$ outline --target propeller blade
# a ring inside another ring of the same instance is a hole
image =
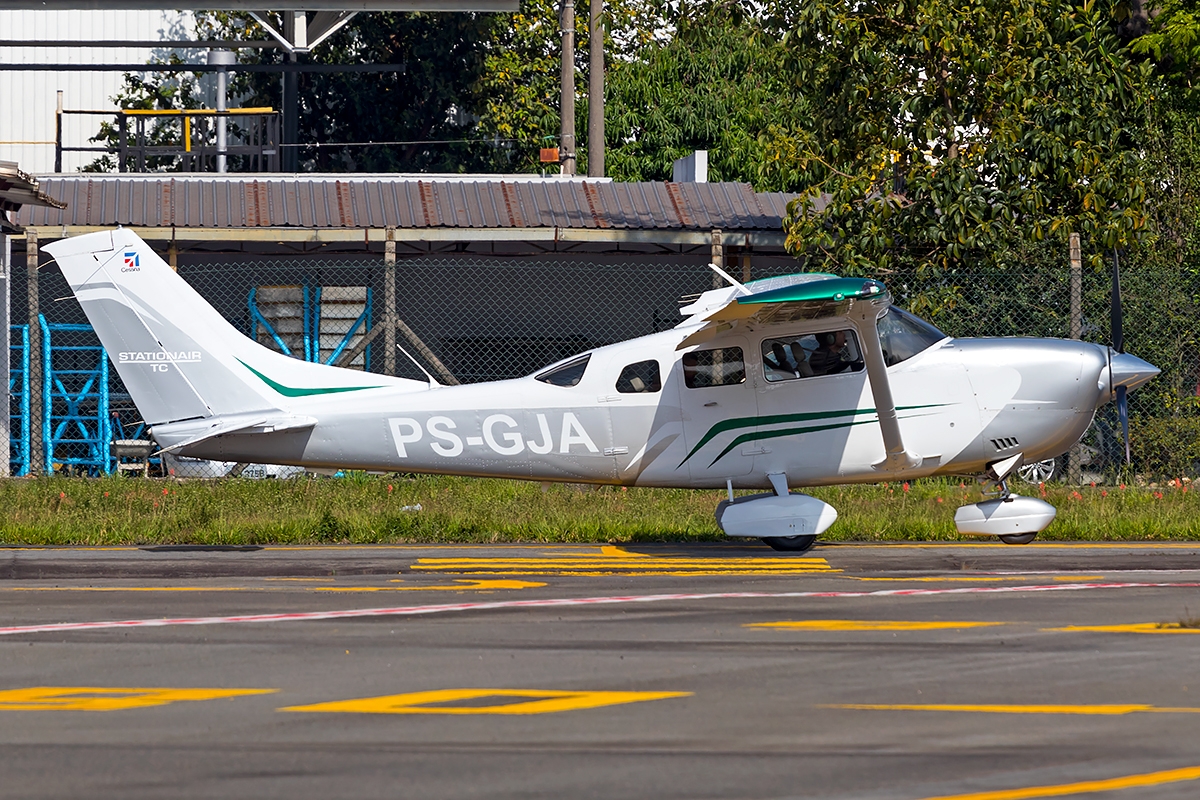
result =
[[[1116,399],[1118,414],[1121,426],[1125,452],[1125,462],[1128,466],[1131,462],[1128,407],[1128,398],[1126,386],[1118,386],[1116,390]]]
[[[1112,255],[1112,283],[1111,306],[1111,333],[1113,349],[1119,353],[1123,351],[1124,342],[1123,335],[1123,312],[1121,298],[1118,251],[1114,247]]]

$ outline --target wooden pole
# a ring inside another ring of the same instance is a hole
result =
[[[604,89],[605,82],[604,31],[602,16],[604,7],[603,0],[590,0],[589,27],[589,83],[588,106],[588,176],[593,177],[605,177],[605,131],[604,110],[605,106]]]
[[[574,95],[575,91],[574,42],[575,12],[573,0],[563,0],[561,12],[561,80],[560,123],[561,171],[563,175],[576,175],[575,138],[575,116]]]

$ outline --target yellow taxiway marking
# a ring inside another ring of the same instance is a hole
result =
[[[551,713],[662,699],[691,696],[691,692],[578,691],[480,689],[447,689],[356,699],[281,708],[279,711],[406,714],[474,715],[483,714],[506,715],[523,715]],[[454,703],[475,703],[471,705],[449,705]],[[493,698],[492,702],[485,704],[479,703]]]
[[[1074,783],[1003,790],[987,791],[925,798],[925,800],[1034,800],[1038,798],[1058,797],[1152,786],[1176,782],[1195,780],[1200,777],[1200,766],[1098,780],[1084,781]]]
[[[885,710],[953,712],[1010,714],[1083,715],[1115,716],[1136,713],[1200,713],[1200,708],[1178,707],[1161,707],[1139,704],[1063,705],[1059,704],[1025,705],[946,704],[829,704],[817,706],[823,708],[850,710]]]
[[[603,552],[599,555],[576,555],[557,557],[471,557],[421,558],[410,568],[414,572],[430,572],[471,575],[582,576],[631,575],[660,576],[778,575],[841,572],[831,568],[825,558],[767,557],[725,557],[651,556],[620,552]],[[614,548],[601,548],[606,551],[620,551]]]
[[[1141,623],[1089,626],[1069,626],[1054,628],[1045,628],[1040,630],[1050,632],[1102,632],[1156,634],[1200,634],[1200,628],[1192,627],[1185,627],[1179,623],[1148,623]]]
[[[403,586],[331,586],[315,587],[310,591],[337,592],[376,592],[421,591],[474,591],[478,590],[517,589],[544,587],[547,583],[507,579],[456,579],[453,584],[428,586],[417,585]],[[402,582],[397,579],[390,582]]]
[[[776,628],[811,631],[913,631],[954,629],[1005,625],[1005,622],[953,621],[910,621],[817,619],[813,620],[783,621],[747,624],[743,627],[764,628]]]
[[[0,691],[0,710],[66,710],[105,711],[152,707],[183,701],[201,701],[273,693],[277,689],[186,689],[152,688],[74,687],[42,687]]]

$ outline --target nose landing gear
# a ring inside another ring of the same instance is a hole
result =
[[[1056,515],[1056,508],[1036,498],[1023,497],[1012,493],[1007,484],[1007,477],[1022,464],[1022,453],[988,465],[987,475],[995,484],[994,498],[977,503],[960,507],[955,514],[955,525],[960,534],[995,536],[1005,543],[1017,545],[1029,543],[1052,522]]]

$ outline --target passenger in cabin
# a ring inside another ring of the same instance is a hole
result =
[[[840,373],[851,367],[852,357],[847,347],[845,330],[818,334],[819,345],[809,358],[809,364],[815,375],[823,375]]]

